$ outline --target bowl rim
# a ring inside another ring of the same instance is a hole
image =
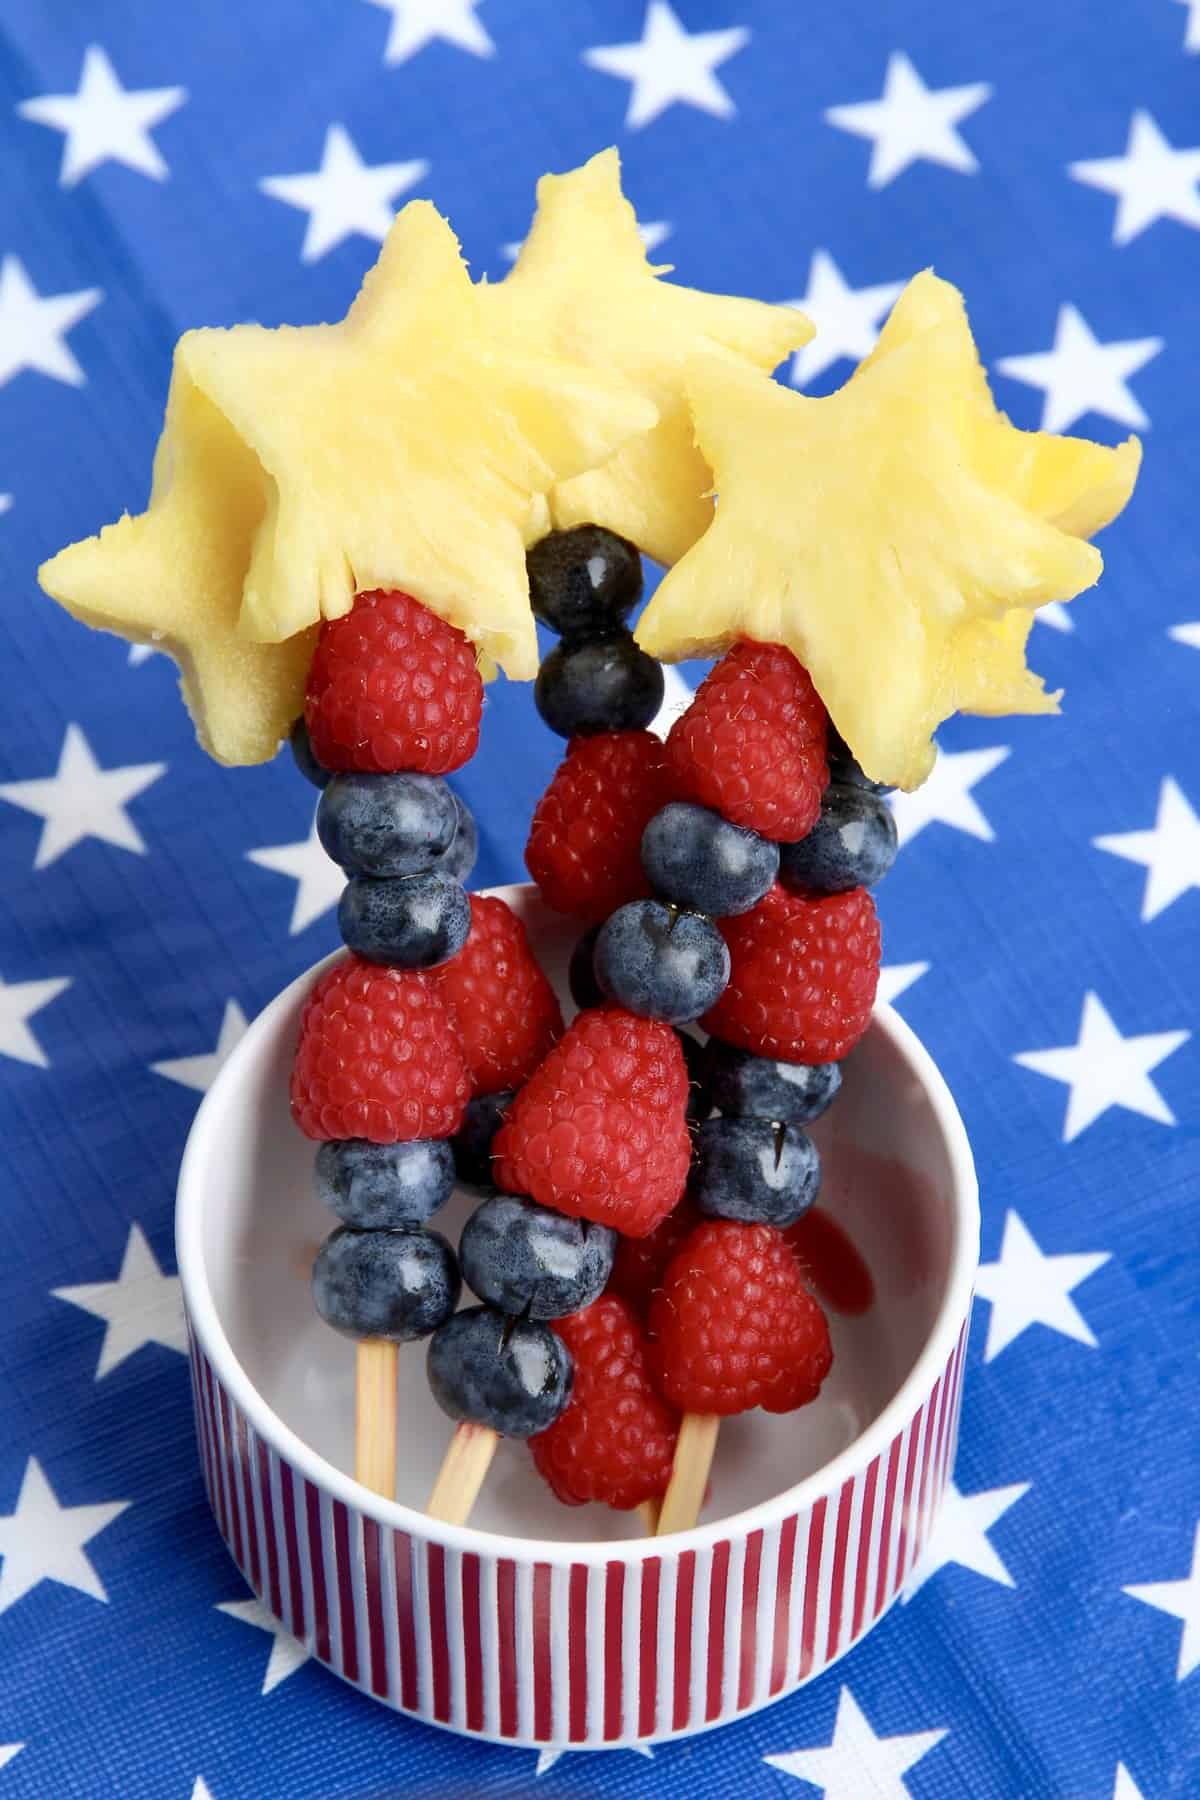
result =
[[[258,1436],[318,1488],[383,1527],[435,1542],[452,1550],[525,1563],[575,1564],[637,1563],[669,1546],[671,1554],[702,1550],[776,1524],[836,1492],[884,1450],[915,1413],[945,1367],[969,1314],[979,1257],[979,1208],[976,1170],[964,1123],[943,1075],[917,1034],[886,1002],[876,1002],[870,1030],[881,1031],[920,1082],[945,1145],[952,1176],[953,1228],[949,1275],[935,1321],[919,1356],[889,1403],[841,1452],[796,1484],[751,1507],[664,1537],[572,1542],[521,1536],[432,1520],[415,1507],[373,1493],[315,1451],[268,1404],[239,1362],[227,1337],[209,1285],[203,1239],[206,1185],[203,1176],[215,1147],[217,1118],[261,1044],[329,965],[346,953],[338,948],[295,978],[255,1017],[201,1101],[186,1142],[177,1185],[176,1258],[186,1310],[195,1339],[220,1380]],[[485,889],[503,898],[532,897],[531,883]]]

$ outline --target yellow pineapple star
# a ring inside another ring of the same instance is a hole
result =
[[[633,209],[622,193],[618,152],[608,149],[565,176],[546,175],[538,184],[537,215],[514,268],[501,283],[480,290],[484,307],[512,343],[543,341],[564,357],[624,376],[657,407],[658,425],[632,439],[603,465],[558,482],[551,497],[553,522],[561,527],[592,520],[626,536],[657,561],[674,563],[704,531],[712,518],[711,472],[694,444],[684,385],[687,363],[699,355],[727,358],[733,366],[769,371],[813,336],[812,323],[795,309],[692,290],[660,279],[669,269],[650,265],[639,235]]]
[[[238,630],[243,581],[265,502],[262,470],[224,418],[176,366],[171,385],[164,429],[156,457],[150,507],[139,517],[126,516],[97,535],[65,549],[38,570],[42,588],[84,623],[165,649],[180,665],[182,691],[203,747],[223,763],[244,764],[269,760],[300,711],[315,634],[308,631],[282,644],[256,644],[243,638]]]
[[[1141,457],[1135,438],[1114,450],[1078,440],[1017,431],[993,403],[957,290],[926,271],[904,290],[873,352],[840,391],[825,399],[810,399],[726,362],[695,362],[687,375],[697,442],[716,474],[717,513],[703,538],[663,581],[636,632],[643,648],[668,660],[718,652],[738,636],[785,643],[807,667],[838,729],[871,778],[908,789],[920,784],[932,765],[934,727],[956,710],[995,713],[1056,711],[1057,700],[1025,666],[1025,644],[1035,609],[1047,601],[1069,599],[1096,581],[1102,568],[1100,553],[1083,538],[1112,519],[1131,494]]]

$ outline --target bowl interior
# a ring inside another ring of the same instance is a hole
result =
[[[847,1061],[842,1093],[815,1130],[824,1160],[821,1214],[836,1227],[814,1238],[815,1275],[862,1310],[830,1313],[836,1363],[817,1403],[800,1413],[776,1418],[758,1411],[726,1422],[722,1428],[705,1517],[710,1521],[767,1500],[818,1470],[862,1433],[896,1395],[931,1338],[973,1218],[973,1196],[963,1196],[965,1143],[956,1143],[957,1117],[915,1039],[887,1008],[881,1008],[865,1040]],[[353,1471],[354,1345],[327,1328],[315,1314],[308,1287],[312,1257],[333,1221],[312,1193],[313,1146],[294,1129],[288,1109],[288,1075],[308,978],[287,991],[255,1023],[208,1095],[194,1138],[180,1204],[199,1208],[198,1231],[181,1231],[181,1241],[198,1249],[199,1266],[183,1270],[190,1289],[206,1286],[233,1356],[268,1408],[321,1457],[348,1474]],[[556,1501],[535,1471],[526,1446],[509,1440],[501,1446],[471,1520],[474,1526],[515,1536],[594,1541],[638,1536],[637,1518],[597,1505],[570,1509]],[[452,1429],[427,1392],[423,1343],[401,1349],[399,1500],[423,1508]],[[524,916],[537,954],[571,1011],[564,974],[577,929],[545,909],[530,888],[499,890]],[[454,1242],[478,1196],[458,1192],[435,1224]]]

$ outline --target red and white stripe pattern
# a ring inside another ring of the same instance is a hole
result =
[[[428,1722],[514,1744],[594,1747],[681,1734],[731,1719],[808,1681],[857,1641],[897,1595],[920,1554],[955,1454],[967,1325],[925,1402],[885,1450],[833,1493],[799,1514],[697,1550],[659,1550],[593,1563],[520,1559],[450,1549],[424,1533],[386,1529],[312,1484],[254,1432],[193,1340],[191,1366],[204,1479],[214,1515],[234,1560],[263,1602],[318,1658],[363,1690]]]

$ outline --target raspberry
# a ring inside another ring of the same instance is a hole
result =
[[[471,929],[466,943],[458,955],[433,973],[459,1034],[471,1077],[473,1094],[488,1094],[520,1085],[562,1032],[563,1022],[556,995],[530,949],[523,924],[507,904],[499,898],[470,895]]]
[[[655,1392],[646,1369],[646,1343],[638,1320],[623,1300],[607,1293],[583,1310],[555,1321],[554,1329],[570,1349],[574,1362],[574,1383],[570,1402],[551,1427],[529,1439],[536,1466],[560,1500],[572,1505],[598,1500],[618,1509],[629,1509],[665,1493],[671,1475],[679,1417]]]
[[[619,1237],[614,1262],[605,1293],[621,1297],[639,1316],[644,1318],[655,1290],[660,1286],[667,1266],[685,1239],[703,1218],[686,1197],[647,1235],[640,1238]]]
[[[667,740],[667,753],[679,795],[714,809],[729,821],[775,840],[791,841],[804,837],[816,821],[829,776],[825,753],[827,715],[806,671],[786,647],[741,640],[705,678],[687,711],[674,723]]]
[[[400,591],[374,591],[359,594],[349,615],[323,623],[307,680],[305,715],[312,751],[326,769],[377,772],[412,771],[438,775],[461,767],[477,748],[483,693],[473,648],[463,633]]]
[[[291,1111],[304,1134],[315,1140],[362,1138],[379,1143],[452,1136],[462,1121],[471,1084],[458,1036],[436,986],[423,974],[378,966],[349,955],[336,962],[317,983],[306,1000],[291,1078]]]
[[[581,1012],[518,1094],[492,1145],[496,1184],[505,1191],[527,1195],[566,1214],[609,1225],[630,1237],[646,1236],[679,1200],[687,1178],[691,1145],[685,1114],[689,1082],[677,1035],[666,1025],[610,1007]]]
[[[642,834],[648,821],[670,797],[663,744],[648,731],[625,731],[574,738],[534,813],[525,860],[549,907],[596,923],[625,903],[651,893],[639,859]]]
[[[718,922],[731,954],[731,976],[725,992],[701,1022],[706,1030],[726,1042],[763,1057],[808,1064],[835,1062],[846,1056],[863,1035],[869,1023],[876,991],[880,957],[880,929],[871,895],[863,888],[835,894],[790,893],[777,884],[751,913]]]
[[[720,1220],[703,1224],[692,1233],[667,1268],[663,1285],[650,1303],[650,1370],[662,1395],[682,1411],[728,1415],[759,1406],[772,1413],[788,1412],[814,1400],[833,1361],[826,1317],[804,1283],[798,1262],[780,1232],[768,1226]]]

